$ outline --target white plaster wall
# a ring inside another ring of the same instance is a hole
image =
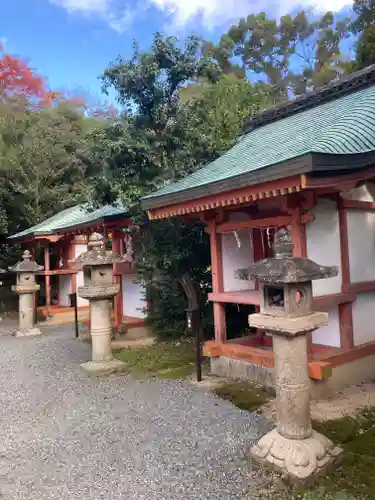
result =
[[[75,257],[79,256],[83,252],[87,251],[87,245],[83,244],[79,244],[81,245],[74,245],[74,250],[75,248],[74,255]],[[84,282],[83,277],[83,271],[79,271],[76,276],[77,289],[80,286],[82,286]],[[77,303],[78,307],[88,306],[89,305],[89,301],[78,296],[77,299]]]
[[[344,194],[344,198],[349,199],[360,201],[364,201],[373,202],[375,198],[375,184],[373,183],[367,183]]]
[[[348,210],[347,215],[348,237],[350,272],[351,283],[364,281],[375,280],[375,212],[365,212],[352,210]]]
[[[374,315],[375,301],[375,292],[367,292],[365,293],[361,293],[357,295],[357,299],[353,303],[353,307],[352,311],[353,319],[354,341],[355,346],[368,342],[375,341]]]
[[[254,289],[254,281],[239,280],[234,278],[234,270],[248,267],[253,261],[253,247],[251,235],[252,233],[250,229],[244,229],[236,232],[238,239],[233,232],[222,234],[222,255],[223,277],[223,286],[225,292],[235,291],[250,290]],[[242,212],[235,212],[230,214],[229,221],[237,221],[246,220],[250,218],[249,214]],[[237,245],[239,240],[240,246]]]
[[[335,347],[340,347],[340,329],[339,318],[338,305],[337,307],[324,311],[328,313],[328,325],[321,327],[312,333],[312,343]]]
[[[254,281],[249,281],[236,279],[234,276],[234,271],[241,268],[247,268],[253,261],[253,248],[251,236],[251,231],[248,229],[237,231],[238,242],[234,233],[232,232],[222,234],[222,253],[223,279],[224,291],[229,292],[229,291],[252,290],[254,289]],[[240,246],[237,246],[239,241]]]
[[[72,279],[71,275],[61,275],[58,277],[59,291],[59,305],[62,306],[70,306],[68,294],[72,293]]]
[[[327,199],[319,199],[317,205],[314,209],[315,220],[307,224],[306,228],[307,250],[307,254],[310,259],[322,265],[333,266],[339,266],[338,274],[336,277],[322,280],[317,280],[313,282],[313,292],[315,296],[327,295],[341,292],[342,277],[341,272],[341,255],[340,242],[339,221],[336,203]]]
[[[123,311],[123,315],[128,316],[139,318],[144,318],[148,315],[142,310],[148,306],[145,297],[144,288],[142,284],[135,282],[136,279],[136,275],[123,275],[122,278]]]
[[[80,244],[78,245],[74,245],[74,256],[75,258],[79,256],[82,253],[87,251],[87,245],[85,244]]]

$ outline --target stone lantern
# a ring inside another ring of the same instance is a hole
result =
[[[260,284],[260,312],[249,316],[249,325],[273,335],[275,370],[277,427],[262,438],[251,450],[252,456],[260,461],[271,463],[279,469],[292,481],[306,480],[320,472],[337,459],[342,450],[324,436],[312,430],[310,407],[310,382],[308,374],[307,334],[328,322],[328,313],[312,311],[312,280],[328,278],[336,276],[338,271],[337,267],[323,267],[306,258],[292,256],[292,245],[289,232],[284,229],[276,232],[274,247],[275,257],[258,261],[248,269],[236,271],[236,277],[251,280],[258,279]]]
[[[36,282],[36,272],[44,270],[43,266],[38,265],[35,261],[31,259],[31,253],[26,249],[22,256],[23,260],[13,266],[9,267],[9,271],[16,272],[16,284],[12,288],[19,296],[19,323],[18,328],[13,333],[16,337],[38,335],[42,332],[35,326],[34,295],[41,287]]]
[[[126,365],[119,360],[113,358],[111,346],[112,326],[112,314],[111,302],[114,296],[120,292],[120,284],[113,284],[113,264],[125,261],[121,256],[105,248],[103,235],[94,232],[89,238],[88,247],[88,251],[79,255],[72,263],[83,268],[84,281],[84,285],[78,288],[78,295],[90,301],[90,332],[92,343],[92,361],[83,364],[82,367],[90,373],[105,374],[121,370]]]

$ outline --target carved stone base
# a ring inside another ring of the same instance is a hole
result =
[[[126,367],[126,363],[116,359],[105,361],[91,361],[84,363],[80,365],[82,369],[84,369],[87,373],[98,376],[103,375],[111,374],[112,373],[124,371]]]
[[[312,477],[325,471],[326,468],[338,460],[342,452],[341,448],[336,446],[327,438],[321,434],[313,431],[312,436],[308,438],[299,440],[295,439],[288,439],[284,437],[275,429],[261,438],[259,442],[252,447],[251,451],[251,455],[259,461],[271,464],[286,474],[288,478],[291,482],[302,482],[311,479]]]
[[[35,328],[25,329],[17,329],[12,332],[12,335],[18,337],[24,337],[41,335],[42,333],[38,328],[34,327]]]

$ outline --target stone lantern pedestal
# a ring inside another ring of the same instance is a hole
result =
[[[112,328],[112,313],[111,302],[115,295],[119,293],[120,289],[120,284],[113,284],[113,264],[124,261],[123,257],[105,249],[103,236],[97,233],[93,233],[90,237],[88,245],[88,251],[81,254],[71,263],[82,267],[84,274],[84,286],[78,287],[78,295],[90,301],[90,333],[92,344],[92,360],[81,365],[84,370],[93,374],[101,375],[123,370],[126,364],[113,358],[111,346]]]
[[[35,277],[37,272],[43,270],[43,266],[39,266],[35,261],[31,260],[31,254],[27,249],[23,255],[23,260],[19,262],[15,265],[9,268],[10,271],[17,273],[17,283],[12,288],[19,296],[19,323],[18,327],[12,334],[18,337],[40,335],[41,331],[35,325],[34,294],[41,288],[36,282]]]
[[[276,232],[275,241],[275,258],[261,260],[255,263],[248,269],[236,271],[236,278],[259,280],[261,297],[260,312],[249,316],[249,325],[272,334],[275,364],[277,428],[262,437],[251,449],[251,456],[263,462],[267,462],[279,469],[293,482],[297,482],[307,480],[319,473],[338,459],[342,450],[334,445],[328,438],[312,430],[310,407],[310,382],[308,374],[307,334],[328,322],[328,313],[312,312],[312,280],[332,277],[337,274],[337,268],[320,266],[306,258],[292,257],[292,246],[286,229]]]

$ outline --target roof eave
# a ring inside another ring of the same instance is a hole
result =
[[[337,175],[346,176],[345,172],[363,170],[370,166],[375,166],[375,151],[366,153],[358,154],[337,155],[321,153],[312,153],[298,157],[291,161],[284,162],[258,171],[245,174],[219,183],[215,183],[167,195],[143,200],[142,204],[145,209],[149,211],[149,219],[162,218],[178,214],[178,215],[201,211],[201,207],[209,206],[215,199],[222,198],[227,192],[228,198],[224,204],[225,206],[234,205],[233,198],[238,197],[240,189],[247,188],[252,190],[259,185],[259,188],[273,190],[272,183],[288,179],[292,180],[291,188],[296,177],[301,177],[305,174],[322,174],[330,171],[333,177]],[[196,207],[192,210],[181,210],[184,204],[188,205],[195,203]],[[181,208],[176,211],[177,206]],[[207,198],[211,198],[210,203]]]
[[[244,173],[234,177],[220,181],[164,195],[141,199],[142,208],[150,210],[188,201],[197,200],[203,196],[219,194],[229,191],[266,182],[274,181],[280,179],[291,176],[310,172],[313,168],[313,160],[311,154],[307,154],[258,170]]]
[[[63,227],[56,229],[55,234],[65,233],[78,230],[97,226],[100,224],[110,223],[120,219],[130,220],[130,218],[126,212],[107,216],[103,216],[85,223],[69,226]]]

